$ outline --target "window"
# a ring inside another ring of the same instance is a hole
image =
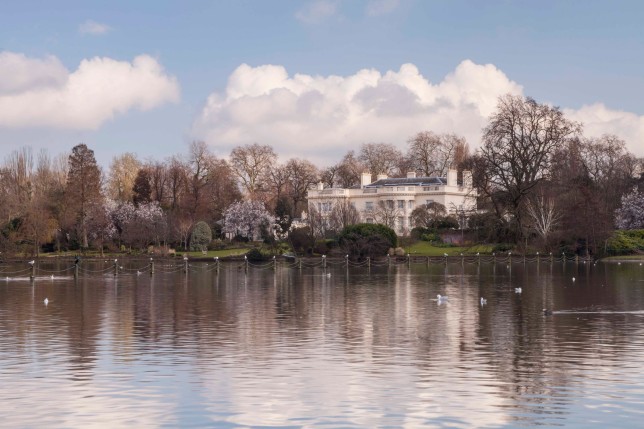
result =
[[[365,210],[368,211],[372,211],[373,209],[373,202],[369,201],[365,203]]]
[[[397,187],[397,191],[405,191],[405,187],[404,186],[402,187]]]
[[[394,201],[392,200],[386,200],[386,207],[389,209],[393,209],[394,207]]]
[[[404,209],[405,207],[405,201],[403,200],[397,200],[397,208],[400,209]]]
[[[412,217],[408,217],[408,224],[409,228],[412,228],[413,224]]]
[[[429,199],[431,200],[426,200],[426,204],[428,205],[434,202],[434,200]]]
[[[409,200],[408,203],[408,208],[409,210],[413,210],[414,208],[414,203],[416,203],[412,200]]]
[[[374,222],[373,218],[366,218],[366,223],[373,224],[371,223],[375,223]]]
[[[403,225],[404,219],[402,216],[398,216],[400,217],[397,217],[397,228],[400,232],[403,228],[404,224]]]

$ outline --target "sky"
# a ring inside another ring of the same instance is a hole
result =
[[[644,157],[644,33],[641,29],[644,2],[636,1],[321,0],[153,1],[26,1],[5,3],[0,17],[0,160],[23,146],[56,154],[66,152],[81,141],[93,149],[100,164],[107,167],[113,157],[131,151],[143,159],[161,160],[187,151],[188,143],[203,139],[217,156],[226,158],[233,147],[252,143],[271,144],[282,160],[292,157],[308,159],[323,167],[337,162],[349,149],[358,149],[362,143],[385,142],[405,150],[408,138],[421,131],[462,134],[474,150],[480,145],[481,130],[495,109],[498,97],[507,93],[526,96],[560,107],[570,119],[583,122],[586,137],[615,134],[626,141],[629,151]]]

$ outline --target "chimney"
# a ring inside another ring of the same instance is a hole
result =
[[[365,172],[364,171],[361,175],[361,188],[363,188],[371,183],[371,173]]]
[[[452,186],[456,187],[457,185],[457,170],[450,169],[448,170],[447,181],[447,186]]]
[[[383,180],[388,178],[387,174],[378,174],[377,176],[377,180]]]
[[[407,172],[407,178],[416,178],[416,172],[414,171],[411,171]]]
[[[322,181],[319,181],[317,185],[317,189],[320,191],[324,189],[324,185]]]

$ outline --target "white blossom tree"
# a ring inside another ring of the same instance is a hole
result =
[[[226,234],[230,234],[233,236],[240,236],[252,240],[260,237],[263,230],[270,232],[272,234],[274,228],[275,220],[266,209],[262,202],[252,201],[243,201],[234,203],[229,206],[224,213],[224,223],[222,231]]]
[[[644,229],[644,192],[639,192],[635,186],[632,191],[622,196],[621,201],[621,206],[616,211],[615,222],[618,229]]]

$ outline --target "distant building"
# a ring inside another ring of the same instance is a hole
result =
[[[358,212],[362,222],[375,223],[384,210],[391,221],[390,222],[398,234],[405,235],[414,227],[411,220],[411,214],[414,208],[427,203],[434,202],[444,205],[449,214],[458,216],[476,210],[476,191],[472,186],[472,175],[470,171],[463,171],[462,181],[458,183],[456,170],[449,170],[447,177],[416,177],[415,173],[408,173],[406,178],[389,178],[385,175],[378,175],[376,182],[371,182],[371,173],[362,173],[360,187],[350,188],[324,188],[322,182],[318,184],[317,189],[311,189],[308,193],[308,202],[309,206],[313,205],[322,216],[328,218],[335,205],[345,201],[354,206]]]

